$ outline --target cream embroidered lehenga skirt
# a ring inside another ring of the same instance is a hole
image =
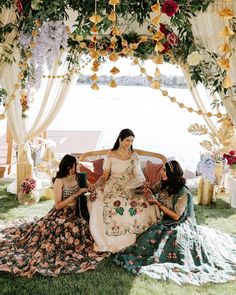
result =
[[[159,219],[159,209],[155,206],[150,206],[146,200],[142,192],[129,188],[129,173],[125,176],[126,168],[133,164],[128,161],[122,161],[114,158],[109,161],[112,161],[112,168],[116,172],[111,174],[111,176],[105,186],[104,190],[97,190],[97,199],[93,202],[88,201],[88,206],[90,213],[90,231],[95,241],[94,248],[95,251],[107,251],[115,253],[131,245],[136,241],[136,237]],[[118,173],[120,170],[122,173]]]

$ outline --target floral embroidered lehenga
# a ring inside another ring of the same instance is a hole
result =
[[[113,157],[109,157],[105,159],[103,169],[110,172],[110,176],[103,189],[97,188],[97,199],[93,202],[88,204],[90,215],[90,231],[95,241],[94,248],[97,251],[101,251],[117,252],[126,247],[134,243],[136,239],[136,235],[142,232],[151,225],[155,223],[159,217],[159,211],[157,207],[150,206],[146,200],[142,188],[145,181],[145,178],[142,172],[139,159],[136,153],[133,153],[131,159],[123,160]]]
[[[225,234],[210,228],[196,225],[194,219],[192,197],[188,190],[184,187],[179,193],[171,196],[165,191],[161,192],[158,199],[163,205],[183,216],[178,223],[166,215],[164,215],[162,221],[152,226],[137,239],[136,243],[116,255],[115,262],[121,265],[129,271],[135,274],[143,273],[152,277],[158,280],[172,280],[179,284],[186,283],[199,285],[210,282],[220,283],[236,279],[236,236]]]
[[[80,273],[90,269],[94,269],[97,263],[106,256],[97,254],[93,250],[93,240],[90,234],[88,223],[82,217],[78,216],[75,206],[68,206],[60,210],[51,209],[46,216],[34,222],[28,223],[24,223],[17,227],[13,227],[5,229],[1,232],[0,241],[0,271],[4,271],[25,277],[30,277],[37,273],[48,276],[57,276],[61,273]],[[62,200],[68,197],[78,190],[78,185],[71,187],[63,187]]]

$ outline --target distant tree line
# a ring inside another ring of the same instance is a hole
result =
[[[149,82],[145,76],[138,75],[140,76],[120,76],[115,78],[117,85],[126,86],[149,86],[150,84],[150,80]],[[161,86],[169,87],[174,88],[187,88],[187,85],[185,80],[183,76],[167,75],[161,75],[159,79]],[[77,81],[77,84],[91,84],[91,80],[89,75],[80,75]],[[112,80],[111,76],[106,75],[103,75],[99,76],[98,84],[101,85],[106,85]]]

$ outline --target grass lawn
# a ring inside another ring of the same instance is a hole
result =
[[[207,294],[232,295],[236,294],[236,281],[223,284],[209,284],[202,286],[185,285],[181,286],[171,282],[156,281],[144,275],[136,276],[132,275],[114,263],[111,257],[100,263],[95,271],[89,271],[82,274],[66,275],[62,275],[57,278],[45,277],[38,275],[30,279],[25,279],[13,276],[7,273],[0,272],[0,295],[9,295],[63,295],[114,295],[118,294],[123,295],[159,294],[166,295],[176,295]],[[230,233],[236,234],[236,209],[230,208],[229,201],[229,197],[218,197],[216,204],[208,206],[196,206],[196,215],[198,224],[205,225]],[[46,214],[52,206],[53,202],[48,200],[42,201],[35,205],[26,207],[19,204],[16,200],[16,196],[6,193],[7,184],[0,184],[0,225],[24,218],[33,219],[35,216],[40,217]]]

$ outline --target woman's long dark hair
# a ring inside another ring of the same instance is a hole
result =
[[[69,170],[73,167],[74,163],[76,166],[77,158],[69,154],[66,154],[62,159],[59,165],[59,169],[56,175],[56,178],[62,178],[67,176],[68,174],[69,176]]]
[[[178,193],[180,189],[184,186],[186,186],[186,180],[183,176],[183,171],[180,165],[177,161],[173,160],[166,163],[165,162],[165,167],[168,180],[162,180],[161,183],[161,187],[162,189],[166,189],[169,195]]]
[[[133,134],[132,130],[128,129],[124,129],[120,131],[119,136],[118,136],[114,145],[112,149],[113,150],[118,150],[120,143],[120,141],[122,141],[126,138],[130,136],[135,137],[134,132]],[[133,150],[133,146],[132,144],[130,148],[131,150],[132,152]]]

